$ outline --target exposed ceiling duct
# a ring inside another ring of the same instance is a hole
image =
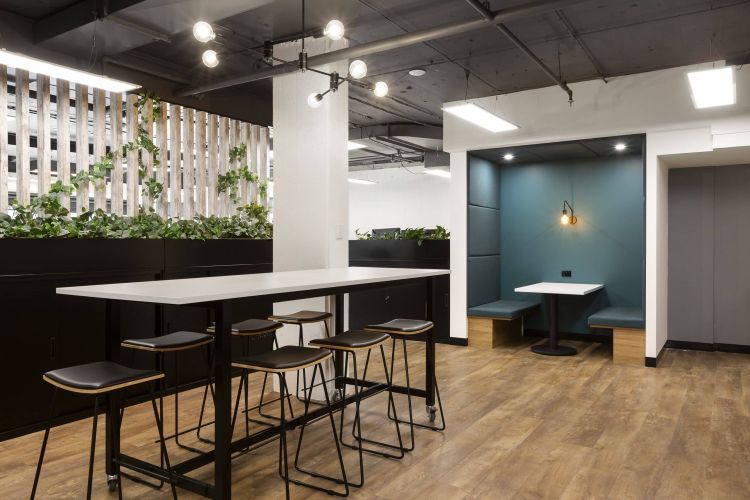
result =
[[[349,140],[364,146],[364,148],[350,151],[349,158],[350,171],[390,168],[399,168],[409,166],[423,165],[427,167],[444,167],[449,166],[449,154],[442,152],[442,128],[409,124],[396,123],[367,127],[354,128],[349,130]]]

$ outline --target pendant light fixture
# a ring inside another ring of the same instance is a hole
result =
[[[335,19],[328,22],[324,30],[324,35],[330,39],[335,41],[343,38],[345,31],[344,24],[340,21]]]
[[[573,208],[566,199],[564,200],[561,218],[560,217],[560,221],[562,225],[573,225],[577,223],[577,218],[574,214]],[[570,208],[570,216],[567,212],[566,207]]]
[[[213,68],[217,66],[219,62],[218,55],[214,50],[209,49],[203,52],[202,57],[202,61],[204,65],[210,68]]]
[[[214,40],[216,36],[214,31],[212,27],[208,22],[203,21],[199,21],[194,24],[193,29],[193,35],[199,42],[204,43]]]

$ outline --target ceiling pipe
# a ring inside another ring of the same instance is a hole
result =
[[[435,27],[408,33],[314,56],[308,57],[308,65],[312,67],[324,65],[347,59],[354,59],[377,53],[388,51],[476,30],[487,26],[488,19],[482,19],[454,22]],[[268,69],[249,73],[241,76],[183,90],[178,95],[185,96],[208,92],[292,73],[299,70],[298,61],[287,64],[281,64]],[[536,0],[525,5],[502,9],[492,14],[491,23],[498,24],[520,18],[533,16],[578,4],[586,0]]]
[[[133,31],[146,35],[155,41],[159,41],[167,43],[171,43],[171,39],[169,35],[147,27],[118,15],[110,15],[105,18],[106,20],[120,25]]]
[[[478,12],[483,17],[485,22],[490,22],[494,24],[495,28],[503,34],[507,38],[532,61],[557,85],[568,94],[569,103],[573,103],[573,93],[566,81],[556,74],[501,22],[499,23],[495,21],[496,15],[484,4],[478,0],[466,0],[466,2]]]

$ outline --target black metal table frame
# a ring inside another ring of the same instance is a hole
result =
[[[277,436],[281,430],[279,426],[270,427],[248,437],[232,441],[231,428],[232,383],[231,346],[232,302],[243,297],[214,302],[190,304],[185,306],[207,308],[214,311],[215,329],[213,378],[215,393],[215,449],[173,465],[173,477],[177,486],[205,497],[224,500],[231,498],[231,463],[232,453]],[[120,453],[120,398],[114,394],[108,397],[106,407],[106,473],[109,482],[118,480],[120,466],[160,480],[169,481],[169,476],[166,470],[157,465]],[[432,320],[432,307],[435,276],[424,277],[292,292],[264,295],[257,298],[271,298],[276,302],[328,296],[335,296],[334,333],[341,333],[344,327],[344,294],[354,292],[387,287],[395,284],[426,283],[425,305],[425,319]],[[105,347],[107,360],[119,362],[121,336],[120,300],[106,299]],[[411,396],[424,398],[428,410],[435,406],[435,341],[430,329],[425,338],[425,389],[410,388]],[[340,389],[354,382],[343,373],[343,356],[337,352],[334,359],[336,375],[335,380],[336,388]],[[214,462],[214,485],[185,475],[190,472]],[[310,411],[305,421],[301,416],[287,422],[287,429],[292,429],[327,414],[327,408],[323,407]],[[367,381],[360,381],[364,389],[359,397],[368,398],[386,389],[384,384]],[[331,404],[335,411],[355,402],[353,394]],[[392,391],[407,394],[406,386],[393,386]]]

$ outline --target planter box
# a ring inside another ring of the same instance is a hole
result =
[[[360,265],[379,267],[408,267],[446,269],[450,267],[450,240],[424,240],[420,246],[416,240],[354,240],[349,242],[349,258],[351,266]],[[382,266],[376,265],[383,262]]]

